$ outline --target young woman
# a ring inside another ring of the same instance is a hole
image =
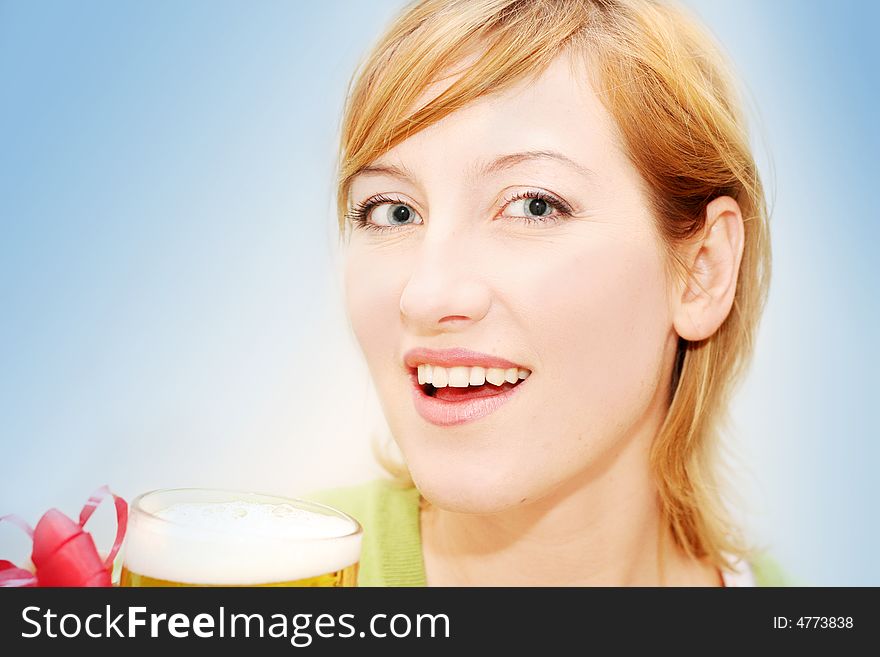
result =
[[[340,233],[344,241],[346,308],[403,461],[394,478],[311,495],[355,515],[366,528],[360,585],[744,585],[785,583],[774,564],[749,546],[731,521],[721,492],[717,449],[730,395],[749,360],[769,281],[770,244],[763,190],[727,70],[711,40],[683,12],[651,0],[422,0],[409,4],[383,35],[352,81],[342,122],[338,190]]]

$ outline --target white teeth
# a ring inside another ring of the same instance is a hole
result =
[[[422,364],[417,366],[419,386],[430,383],[436,388],[479,386],[488,383],[500,387],[504,382],[515,383],[530,376],[530,370],[523,368],[486,368],[479,366],[459,366],[448,368],[427,364]]]
[[[486,380],[490,383],[494,385],[499,386],[503,384],[505,380],[505,370],[498,368],[488,368],[486,372]]]
[[[469,386],[469,382],[470,368],[463,366],[457,366],[448,369],[448,385],[451,387],[459,387],[464,388]]]

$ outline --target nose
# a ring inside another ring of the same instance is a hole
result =
[[[491,293],[480,274],[481,258],[465,232],[451,231],[446,233],[426,235],[416,253],[411,274],[401,294],[400,307],[402,319],[416,333],[429,335],[452,330],[462,330],[479,321],[487,314],[491,303]]]

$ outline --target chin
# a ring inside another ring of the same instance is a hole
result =
[[[463,473],[451,475],[447,472],[420,471],[411,467],[410,472],[414,482],[423,497],[435,507],[451,512],[477,514],[488,514],[500,512],[524,503],[523,499],[532,497],[520,487],[514,488],[507,482],[489,480],[483,475],[470,476]]]

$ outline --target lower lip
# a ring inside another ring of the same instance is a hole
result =
[[[510,400],[525,383],[527,379],[521,380],[513,387],[494,395],[460,401],[452,401],[442,400],[425,394],[422,387],[418,382],[416,373],[411,373],[414,404],[418,413],[427,421],[438,426],[451,426],[458,425],[473,421],[491,414]]]

